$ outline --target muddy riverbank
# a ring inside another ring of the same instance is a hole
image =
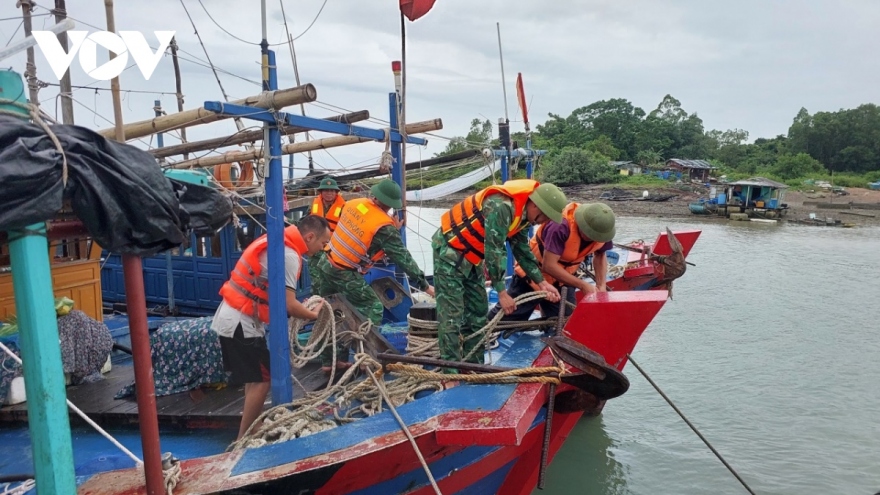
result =
[[[698,186],[678,185],[677,187],[655,188],[649,190],[648,199],[666,198],[662,201],[642,200],[643,189],[621,189],[614,185],[583,185],[563,188],[570,201],[589,202],[601,201],[606,203],[620,216],[629,216],[663,218],[679,218],[704,219],[708,221],[726,221],[725,219],[711,216],[698,216],[689,212],[688,204],[708,196],[706,187]],[[858,203],[873,203],[880,204],[880,191],[857,188],[848,188],[846,197],[819,192],[813,193],[787,190],[784,203],[789,207],[784,219],[807,219],[810,213],[815,213],[817,217],[838,219],[843,223],[849,223],[857,225],[880,225],[880,210],[848,210],[820,209],[809,202]],[[422,202],[421,207],[443,208],[451,206],[475,191],[471,190],[452,194],[440,200]],[[601,199],[603,194],[615,196],[619,200]]]

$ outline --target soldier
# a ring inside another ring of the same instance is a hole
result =
[[[269,323],[268,288],[267,236],[263,235],[248,246],[235,266],[228,281],[219,289],[223,299],[212,320],[211,328],[219,334],[224,367],[231,374],[230,383],[245,383],[245,395],[239,439],[260,414],[270,387],[270,357],[265,336],[265,326]],[[297,300],[295,290],[302,266],[302,256],[316,253],[325,247],[330,238],[330,232],[326,220],[321,217],[309,215],[303,218],[297,226],[287,226],[284,231],[284,244],[286,303],[288,316],[311,320],[317,318],[317,312],[310,310]]]
[[[388,213],[390,208],[402,208],[402,191],[396,183],[388,178],[371,187],[371,197],[348,200],[343,207],[339,222],[326,251],[317,263],[316,272],[321,281],[317,294],[324,296],[336,293],[344,295],[349,302],[375,325],[380,326],[384,307],[375,292],[363,278],[375,262],[386,256],[410,277],[410,282],[419,289],[433,296],[434,290],[405,246],[399,232],[400,224]],[[329,371],[326,355],[324,359],[325,369]]]
[[[438,333],[441,357],[446,360],[459,361],[466,357],[469,362],[483,363],[483,353],[475,350],[477,339],[466,339],[486,325],[488,304],[483,267],[484,260],[492,286],[498,293],[500,306],[509,315],[517,308],[512,296],[507,292],[504,277],[507,260],[505,241],[509,241],[515,258],[525,271],[554,302],[559,300],[559,293],[552,285],[546,282],[528,245],[527,228],[531,225],[562,220],[562,211],[567,202],[564,193],[553,184],[540,184],[535,180],[521,179],[486,188],[451,208],[441,218],[441,226],[432,238],[435,284],[437,288],[437,313],[439,321]]]
[[[314,198],[312,203],[310,213],[313,215],[317,215],[325,218],[329,223],[331,232],[335,231],[345,201],[341,194],[339,193],[340,189],[335,179],[326,176],[321,182],[317,190],[319,195]]]
[[[331,233],[336,229],[345,201],[341,194],[339,193],[340,189],[335,179],[328,177],[324,177],[317,188],[318,194],[313,200],[310,211],[312,215],[316,215],[326,219],[330,227]],[[320,260],[325,254],[323,250],[308,257],[308,269],[312,283],[312,293],[319,293],[323,282],[321,278],[317,273],[317,265]]]
[[[615,216],[611,208],[602,203],[583,204],[571,203],[563,211],[563,221],[559,223],[551,221],[539,227],[529,243],[532,251],[540,265],[543,278],[559,290],[563,285],[579,289],[586,294],[606,291],[607,265],[606,252],[614,247],[612,240],[615,234]],[[559,314],[559,304],[544,300],[534,300],[518,306],[514,312],[504,316],[501,321],[528,321],[536,306],[540,305],[544,318]],[[512,298],[541,288],[528,276],[522,266],[517,264],[508,292]],[[583,261],[592,253],[596,280],[596,286],[574,275]],[[487,318],[492,319],[501,309],[500,305],[494,305]],[[575,299],[574,290],[569,290],[567,300],[574,303]],[[565,314],[572,313],[569,307]]]

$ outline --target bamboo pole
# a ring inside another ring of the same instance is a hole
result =
[[[29,92],[29,103],[38,108],[40,104],[38,96],[39,88],[37,82],[35,60],[35,52],[32,46],[26,49],[27,59],[25,77]],[[32,36],[32,20],[31,13],[33,9],[33,3],[29,0],[19,0],[18,3],[22,9],[24,32],[26,38]]]
[[[201,108],[184,111],[174,114],[128,124],[123,127],[126,139],[130,140],[156,133],[208,123],[229,118]],[[306,84],[302,86],[274,91],[269,91],[231,103],[265,109],[270,108],[279,109],[296,104],[315,101],[317,97],[316,88],[311,84]],[[112,138],[115,134],[115,129],[104,129],[98,133],[107,138]]]
[[[240,144],[262,140],[265,132],[261,129],[236,133],[229,136],[192,142],[149,150],[157,159],[177,155],[215,149],[220,147]],[[368,111],[364,110],[326,118],[325,120],[349,124],[361,121],[368,120],[370,116]],[[305,132],[306,128],[293,126],[281,129],[282,136]]]
[[[171,169],[180,169],[203,168],[234,162],[253,160],[263,158],[263,152],[261,148],[248,151],[224,153],[226,154],[178,162],[170,164]],[[298,143],[285,144],[282,148],[282,155],[325,149],[372,141],[372,139],[355,136],[336,136],[328,138]],[[437,118],[432,120],[413,123],[406,126],[406,134],[409,135],[434,131],[442,129],[442,120]]]
[[[172,163],[169,168],[178,169],[204,168],[235,162],[257,160],[263,158],[263,148],[256,148],[250,151],[232,152],[219,155]],[[287,144],[282,147],[282,155],[325,149],[371,141],[371,139],[354,136],[339,136],[300,143]]]
[[[177,51],[178,49],[176,38],[172,37],[170,45],[176,85],[176,95],[178,112],[182,112],[184,111],[183,107],[184,99],[182,92],[182,82]],[[187,143],[186,130],[184,127],[180,132],[181,139],[183,143]],[[188,154],[184,154],[184,159],[189,159]]]
[[[65,125],[74,125],[74,115],[70,71],[68,70],[62,77],[60,81],[60,100],[62,116],[62,120]],[[66,18],[66,7],[65,0],[55,0],[55,8],[53,11],[56,23],[62,23]],[[63,31],[57,34],[57,38],[65,52],[69,52],[69,46],[67,32]]]

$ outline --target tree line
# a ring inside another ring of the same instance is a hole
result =
[[[839,178],[851,177],[855,185],[866,186],[863,182],[880,180],[880,108],[873,104],[863,104],[856,108],[811,114],[804,107],[795,116],[787,134],[749,141],[749,133],[743,129],[706,130],[700,117],[683,109],[680,101],[667,94],[650,113],[622,98],[603,100],[576,109],[566,117],[551,113],[545,122],[537,125],[532,135],[532,147],[549,151],[543,167],[544,179],[562,183],[609,182],[619,179],[618,171],[608,164],[612,161],[632,161],[648,168],[661,166],[668,159],[675,158],[707,160],[720,169],[717,173],[738,176],[764,175],[783,180],[825,176],[832,173]],[[493,138],[493,126],[489,120],[473,119],[468,136],[454,138],[438,156],[476,147],[497,146],[498,140]],[[512,138],[524,147],[526,137],[521,133],[513,133]]]

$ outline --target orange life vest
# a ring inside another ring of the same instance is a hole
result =
[[[324,217],[329,222],[329,227],[331,232],[335,231],[337,225],[345,202],[341,194],[337,194],[336,198],[330,207],[326,212],[324,210],[323,201],[320,195],[313,200],[311,207],[311,214]]]
[[[231,273],[229,280],[221,287],[220,292],[225,302],[238,311],[256,318],[265,323],[269,323],[268,291],[268,275],[262,273],[259,257],[268,248],[268,237],[264,234],[247,247]],[[284,245],[291,248],[300,256],[300,264],[297,274],[298,279],[302,266],[302,257],[308,249],[296,226],[287,226],[284,231]]]
[[[563,253],[559,256],[559,264],[569,273],[574,274],[586,257],[600,249],[606,243],[593,241],[584,244],[574,217],[574,211],[578,207],[578,203],[569,203],[563,211],[563,218],[569,228],[569,235],[564,247]],[[534,236],[530,240],[530,248],[542,269],[542,274],[548,283],[554,284],[557,280],[546,273],[543,269],[543,254],[545,249],[543,235],[543,231],[546,224],[542,224],[537,229]],[[521,277],[526,277],[525,271],[517,263],[515,267],[515,273]],[[538,285],[532,282],[532,286],[537,289]]]
[[[526,179],[509,180],[501,185],[490,186],[465,199],[443,214],[441,218],[441,230],[447,237],[448,244],[453,248],[461,252],[466,259],[475,265],[481,263],[485,256],[485,229],[483,222],[482,206],[484,199],[493,194],[500,194],[513,200],[514,213],[508,231],[507,238],[512,237],[526,226],[528,222],[524,220],[525,209],[529,196],[539,185],[537,181]]]
[[[345,202],[337,227],[332,236],[327,248],[329,261],[338,268],[357,270],[361,273],[367,273],[374,263],[384,257],[384,251],[380,250],[370,258],[367,254],[371,243],[375,235],[380,228],[387,225],[393,225],[393,219],[388,213],[377,206],[370,198],[358,198]]]

